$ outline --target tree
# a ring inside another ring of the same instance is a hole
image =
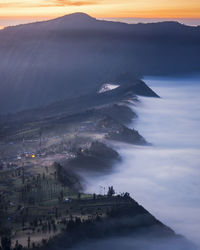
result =
[[[124,198],[130,198],[130,195],[127,191],[124,195]]]
[[[5,236],[1,238],[1,245],[4,250],[10,250],[11,248],[11,241],[10,237],[7,237]]]
[[[108,192],[107,195],[109,196],[113,196],[115,194],[115,190],[114,190],[113,186],[112,186],[108,188]]]
[[[64,198],[64,194],[63,190],[61,190],[58,198],[59,201],[62,202]]]
[[[27,240],[28,244],[28,248],[30,248],[30,244],[31,240],[30,241],[30,237],[29,235]]]

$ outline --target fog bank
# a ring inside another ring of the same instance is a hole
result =
[[[141,102],[136,107],[132,107],[137,113],[139,117],[132,125],[153,145],[146,147],[133,146],[126,144],[120,144],[116,146],[123,159],[122,163],[116,166],[115,171],[112,175],[99,178],[88,178],[88,191],[93,192],[102,192],[100,186],[105,187],[113,185],[117,192],[130,192],[131,196],[164,223],[176,231],[176,232],[185,236],[200,246],[200,156],[200,100],[199,96],[200,92],[200,77],[196,78],[178,79],[145,79],[147,84],[162,98],[160,99],[139,97]]]
[[[147,238],[140,236],[128,236],[130,237],[115,238],[103,239],[105,240],[90,241],[73,248],[75,250],[101,250],[103,249],[108,250],[106,249],[113,250],[197,250],[195,246],[190,246],[186,241],[179,239],[163,239]]]

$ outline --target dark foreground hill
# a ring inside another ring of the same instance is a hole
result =
[[[0,31],[0,113],[12,112],[47,104],[53,101],[75,97],[94,91],[102,84],[108,81],[115,79],[117,74],[128,71],[144,75],[160,75],[195,72],[199,70],[200,38],[200,27],[190,27],[174,22],[167,22],[152,24],[137,24],[131,25],[123,23],[119,23],[97,20],[87,15],[81,13],[77,13],[48,21],[16,26]]]
[[[110,202],[113,206],[107,209],[107,216],[103,219],[98,216],[94,219],[94,217],[87,221],[74,220],[68,223],[65,230],[63,230],[63,234],[48,243],[43,249],[76,249],[84,250],[99,249],[116,249],[120,250],[124,249],[141,250],[153,249],[160,250],[162,249],[167,250],[197,250],[197,248],[190,242],[183,237],[176,234],[168,227],[162,223],[153,216],[126,193],[123,197],[118,196],[107,198],[95,199],[91,205],[91,201],[78,201],[81,205],[94,210],[95,204],[101,212],[102,207],[106,208]]]

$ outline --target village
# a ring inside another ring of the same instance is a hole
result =
[[[90,109],[77,114],[70,115],[66,114],[59,114],[47,119],[45,117],[37,120],[15,123],[3,124],[1,129],[0,158],[0,226],[1,246],[4,250],[41,247],[70,228],[73,223],[80,224],[106,218],[114,208],[127,205],[130,201],[128,194],[116,194],[111,183],[109,187],[101,187],[98,194],[88,194],[84,192],[83,177],[78,173],[85,173],[89,172],[101,174],[110,172],[114,164],[119,161],[120,157],[110,144],[112,140],[141,144],[146,143],[143,137],[136,131],[125,126],[124,123],[130,119],[130,114],[135,115],[129,108],[122,103],[103,105],[96,109]],[[118,115],[119,111],[123,111],[121,116]]]
[[[58,235],[66,231],[72,223],[81,223],[87,221],[93,221],[102,218],[106,218],[113,207],[117,204],[130,202],[116,196],[112,186],[105,195],[105,189],[103,194],[85,194],[79,191],[80,186],[76,177],[71,174],[68,175],[68,185],[62,183],[62,166],[57,163],[47,166],[38,167],[35,163],[41,155],[33,154],[28,154],[15,162],[16,166],[10,166],[7,171],[1,170],[0,175],[1,184],[0,205],[1,245],[2,249],[17,249],[41,247]],[[16,165],[23,158],[23,164]]]
[[[77,221],[82,222],[90,220],[95,220],[99,218],[106,218],[109,212],[116,203],[122,203],[126,202],[114,196],[115,192],[113,188],[108,190],[100,190],[99,194],[87,194],[83,193],[80,177],[70,169],[64,169],[62,165],[67,161],[94,154],[95,149],[95,154],[110,153],[108,149],[102,144],[94,142],[95,136],[91,140],[88,136],[80,136],[87,133],[82,124],[78,131],[76,127],[75,133],[66,133],[61,136],[57,134],[48,136],[47,133],[43,135],[40,130],[36,136],[26,138],[22,135],[20,139],[10,142],[5,141],[0,145],[3,149],[9,147],[9,151],[1,150],[0,169],[0,220],[1,230],[0,232],[2,249],[12,249],[33,248],[41,246],[56,236],[64,232],[68,224]],[[105,130],[105,122],[100,125]],[[102,135],[96,135],[98,139]],[[91,144],[93,147],[91,151]]]

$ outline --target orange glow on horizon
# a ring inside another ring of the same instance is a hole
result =
[[[167,0],[163,1],[159,0],[99,0],[0,0],[0,20],[3,19],[18,19],[22,20],[22,23],[28,20],[45,20],[54,18],[68,14],[76,12],[83,12],[97,18],[173,18],[189,18],[196,19],[200,18],[200,0]]]

